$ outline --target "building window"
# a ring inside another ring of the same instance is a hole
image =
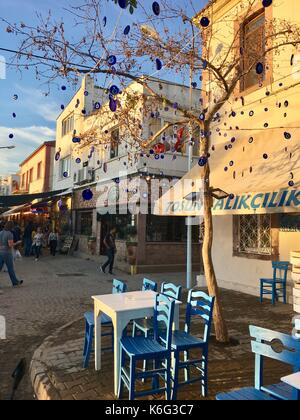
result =
[[[234,220],[235,229],[234,240],[235,244],[234,249],[235,252],[242,255],[272,256],[272,234],[271,215],[267,214],[265,215],[243,215],[235,217]]]
[[[60,160],[60,178],[66,178],[70,177],[71,165],[71,157],[69,156]]]
[[[242,29],[241,44],[242,58],[241,56],[243,72],[246,73],[241,81],[241,91],[257,86],[260,82],[265,81],[265,70],[262,75],[258,75],[256,69],[256,64],[261,63],[265,66],[265,59],[264,55],[265,51],[265,16],[264,12],[255,15],[251,18],[244,22]]]
[[[111,144],[110,155],[110,159],[114,159],[114,158],[118,157],[119,151],[119,145],[120,137],[119,128],[116,129],[111,132]]]
[[[91,236],[92,234],[93,216],[93,212],[91,211],[79,211],[77,212],[76,223],[76,234],[84,236]]]
[[[185,242],[187,237],[187,229],[184,217],[161,217],[150,214],[147,215],[146,238],[147,242]],[[199,242],[199,226],[193,226],[193,242]]]
[[[22,176],[22,188],[26,187],[25,186],[26,179],[26,175],[24,173]]]
[[[63,120],[62,125],[62,136],[64,136],[66,135],[72,131],[74,131],[74,116],[73,114]]]
[[[42,174],[41,171],[42,173],[42,162],[39,162],[37,168],[37,179],[40,179]]]
[[[30,184],[33,180],[33,168],[31,168],[29,172],[29,182]]]

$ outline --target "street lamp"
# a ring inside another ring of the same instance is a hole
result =
[[[17,147],[15,146],[0,146],[0,149],[8,149],[9,150],[14,149]]]

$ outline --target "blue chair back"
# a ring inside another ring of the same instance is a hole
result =
[[[252,351],[256,354],[255,375],[255,387],[259,390],[263,390],[264,370],[264,358],[267,357],[284,363],[294,367],[294,372],[300,372],[300,340],[296,339],[292,336],[254,326],[250,326],[250,334],[253,339],[252,344]],[[300,395],[300,391],[295,391],[295,399],[299,399]]]
[[[143,281],[142,291],[150,291],[157,292],[158,287],[157,283],[153,281],[146,278]]]
[[[115,279],[113,281],[113,285],[112,292],[113,294],[117,294],[126,293],[127,289],[127,285],[123,282],[119,280]]]
[[[172,283],[166,283],[164,282],[161,287],[161,293],[166,296],[168,296],[176,300],[180,300],[181,298],[182,286],[177,286]]]
[[[175,300],[170,300],[166,295],[158,294],[156,298],[154,313],[153,328],[154,326],[154,336],[155,340],[160,341],[160,337],[162,342],[166,349],[171,350],[172,338],[172,329],[174,318],[175,304]],[[162,328],[162,324],[164,324],[165,328]]]
[[[192,317],[195,316],[199,317],[203,320],[204,324],[204,331],[203,338],[204,342],[208,343],[211,331],[211,325],[212,327],[214,305],[215,301],[215,297],[211,297],[205,293],[200,291],[190,290],[189,292],[186,313],[186,317],[185,332],[190,333]]]
[[[289,268],[289,262],[272,262],[273,274],[273,279],[276,280],[281,280],[285,282],[286,284],[287,280],[287,275]]]

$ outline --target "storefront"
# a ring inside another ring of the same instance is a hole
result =
[[[83,189],[74,190],[73,209],[73,224],[75,228],[75,234],[79,241],[78,250],[79,254],[91,256],[97,259],[105,255],[104,238],[111,228],[117,227],[117,246],[116,267],[126,272],[138,272],[143,273],[152,272],[168,272],[185,271],[186,263],[186,228],[185,219],[178,217],[161,218],[151,214],[150,205],[148,214],[132,214],[127,207],[128,203],[123,201],[118,191],[119,186],[113,182],[98,186],[89,187],[93,196],[91,200],[83,200]],[[193,255],[194,269],[201,272],[201,254],[199,246],[199,225],[193,229]],[[115,208],[109,205],[113,194],[116,199],[116,204]]]

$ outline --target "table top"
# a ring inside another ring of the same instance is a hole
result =
[[[156,299],[157,293],[150,291],[134,291],[136,292],[131,292],[119,294],[114,294],[95,296],[92,297],[94,301],[109,308],[115,312],[123,312],[149,308],[150,309],[154,308]],[[180,304],[182,303],[176,300],[175,304]]]
[[[285,377],[281,379],[282,381],[283,382],[291,386],[296,389],[300,390],[300,372]]]

